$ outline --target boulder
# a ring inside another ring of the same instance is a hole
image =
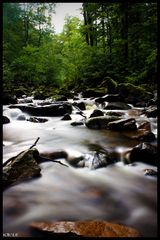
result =
[[[84,122],[80,121],[75,121],[70,124],[73,126],[77,126],[84,125]]]
[[[131,132],[125,132],[124,135],[132,139],[143,142],[151,142],[155,140],[156,140],[155,134],[150,131],[147,131],[143,129],[137,129],[137,131]]]
[[[36,160],[36,159],[39,154],[40,153],[36,150],[38,149],[31,149],[24,151],[17,155],[18,156],[13,157],[9,160],[12,160],[7,165],[3,167],[3,187],[5,188],[13,184],[26,180],[30,179],[37,176],[40,176],[40,172],[41,170]]]
[[[128,104],[121,102],[110,102],[107,104],[108,105],[103,108],[106,110],[126,110],[131,109],[131,105],[130,107]]]
[[[134,104],[138,102],[142,101],[146,102],[147,101],[153,97],[153,94],[147,91],[142,87],[134,85],[130,83],[120,83],[119,85],[118,83],[117,90],[121,96],[125,99],[125,102],[128,102]],[[130,101],[129,99],[130,97]]]
[[[156,166],[158,165],[158,161],[157,146],[155,146],[149,143],[144,143],[146,142],[142,143],[141,143],[132,149],[129,154],[129,160],[131,163],[134,162],[142,162]]]
[[[108,128],[111,130],[124,131],[137,130],[136,121],[134,118],[131,118],[127,119],[122,119],[118,120],[108,123]]]
[[[84,98],[97,97],[101,97],[106,94],[106,92],[103,88],[101,89],[96,90],[98,89],[90,89],[84,90],[82,91],[82,95]]]
[[[119,117],[111,116],[101,116],[97,117],[93,117],[86,120],[85,124],[88,128],[93,129],[107,129],[108,127],[108,123],[111,122],[112,122],[119,119]]]
[[[81,110],[86,110],[86,107],[84,102],[76,102],[72,105],[76,106]]]
[[[67,113],[60,119],[63,120],[72,120],[71,116]]]
[[[89,118],[100,116],[104,116],[104,114],[101,110],[97,109],[95,109],[92,113]]]
[[[149,121],[145,121],[141,123],[138,128],[140,130],[151,131],[151,126]]]
[[[43,123],[49,120],[45,118],[31,117],[26,120],[31,122],[38,123]]]
[[[115,93],[117,88],[117,82],[112,79],[112,78],[108,76],[104,78],[102,84],[103,86],[104,84],[107,88],[107,92],[110,93]]]
[[[144,175],[148,176],[152,176],[156,177],[157,175],[157,171],[156,171],[152,169],[144,169]]]
[[[5,124],[10,123],[10,119],[6,116],[3,116],[3,124]]]
[[[99,97],[95,99],[95,103],[97,104],[101,104],[105,102],[104,98],[103,97]]]
[[[119,117],[124,115],[126,113],[122,112],[120,112],[110,111],[105,114],[108,116],[119,116]]]
[[[25,112],[31,115],[38,116],[62,116],[67,113],[71,114],[72,112],[72,105],[69,103],[60,102],[58,103],[54,103],[50,105],[43,106],[31,105],[25,105],[21,104],[11,105],[10,108],[18,108],[24,112]]]
[[[152,105],[149,107],[148,108],[145,112],[146,116],[149,118],[156,118],[158,114],[157,106]]]
[[[138,140],[144,142],[151,142],[155,140],[156,138],[154,133],[147,131],[143,132],[145,133],[141,133],[143,134],[137,137],[139,138],[135,138]]]
[[[16,120],[22,121],[26,120],[26,116],[23,114],[21,114],[17,116]]]
[[[30,224],[30,228],[40,234],[40,233],[44,235],[43,236],[47,235],[51,237],[59,237],[62,239],[67,239],[67,237],[91,237],[95,238],[100,237],[140,237],[140,233],[135,229],[130,227],[114,223],[112,223],[102,220],[86,220],[82,221],[65,221],[43,222],[33,222]]]

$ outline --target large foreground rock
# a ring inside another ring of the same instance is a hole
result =
[[[88,128],[93,129],[107,129],[108,125],[108,123],[119,119],[119,117],[113,116],[101,116],[97,117],[93,117],[86,120],[85,124]]]
[[[37,150],[35,149],[30,149],[32,150],[27,150],[22,152],[16,156],[11,159],[13,160],[4,167],[3,168],[3,188],[5,188],[15,183],[21,182],[22,181],[27,180],[33,177],[41,175],[40,174],[40,172],[41,170],[36,160],[36,158],[39,154]]]
[[[63,103],[64,102],[60,103],[54,103],[50,105],[43,106],[29,105],[25,105],[21,104],[11,105],[10,108],[18,108],[24,112],[31,114],[29,115],[40,116],[62,116],[66,114],[67,113],[71,114],[72,112],[72,105],[68,103]]]
[[[31,229],[43,234],[47,236],[48,234],[53,237],[55,236],[63,238],[63,237],[67,239],[67,237],[140,237],[140,233],[135,229],[130,227],[114,223],[112,223],[102,220],[93,220],[91,221],[88,220],[84,221],[65,221],[45,222],[32,222],[30,225]]]

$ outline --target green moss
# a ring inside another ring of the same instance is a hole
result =
[[[113,79],[109,77],[105,77],[101,85],[102,87],[102,85],[107,87],[108,93],[115,93],[116,91],[117,86],[117,82],[113,80]]]
[[[145,99],[149,99],[153,97],[153,94],[147,91],[142,87],[133,85],[134,84],[128,83],[122,83],[118,84],[117,88],[118,92],[122,94],[125,98],[126,97],[130,96],[137,97]]]

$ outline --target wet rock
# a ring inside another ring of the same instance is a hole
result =
[[[40,176],[40,172],[41,170],[36,160],[36,159],[39,154],[39,152],[35,149],[31,149],[22,152],[9,160],[13,160],[7,165],[3,167],[3,187],[5,188],[13,184],[38,176]]]
[[[89,167],[93,170],[94,169],[103,168],[101,167],[106,167],[111,164],[115,164],[113,163],[117,162],[117,158],[116,160],[112,155],[112,153],[106,151],[104,152],[99,151],[95,151],[91,153],[84,156],[84,158],[86,162],[86,164],[85,165]]]
[[[96,98],[95,101],[96,104],[101,104],[105,102],[104,98],[102,97],[98,97],[100,98]]]
[[[146,133],[145,131],[142,135],[138,136],[137,140],[139,140],[145,142],[150,142],[155,140],[156,138],[154,133],[146,131]]]
[[[73,105],[74,106],[78,107],[80,110],[86,110],[86,107],[84,102],[74,102]]]
[[[49,120],[45,118],[31,117],[26,120],[31,122],[38,123],[43,123]]]
[[[106,76],[103,80],[101,84],[101,86],[103,86],[107,87],[107,93],[115,93],[116,91],[117,86],[117,82],[110,77],[108,76]]]
[[[133,139],[144,142],[151,142],[155,140],[156,139],[155,134],[149,131],[147,131],[143,129],[138,129],[137,131],[131,132],[125,132],[124,135],[132,139]]]
[[[119,117],[124,115],[124,112],[114,112],[116,111],[112,112],[114,111],[110,111],[105,114],[108,116],[119,116]]]
[[[26,120],[26,116],[23,114],[21,114],[17,116],[16,120],[22,121]]]
[[[11,105],[10,108],[18,108],[24,112],[31,114],[29,115],[40,116],[62,116],[67,113],[71,114],[72,112],[72,105],[68,103],[61,102],[57,103],[59,102],[49,105],[45,106],[29,105],[28,106],[21,104]]]
[[[106,90],[105,92],[104,88],[98,90],[92,89],[88,89],[83,91],[82,94],[84,98],[97,97],[101,97],[106,94]]]
[[[3,116],[3,124],[5,124],[10,123],[10,119],[6,116]]]
[[[88,128],[93,129],[107,129],[108,127],[108,123],[116,120],[120,118],[113,116],[100,116],[98,117],[93,117],[86,120],[85,124]]]
[[[121,102],[110,102],[107,104],[108,105],[104,107],[104,109],[109,110],[126,110],[131,109],[131,105],[130,107],[128,104]]]
[[[58,236],[62,238],[63,237],[65,238],[70,236],[71,237],[140,237],[140,233],[135,229],[130,227],[114,223],[112,223],[102,220],[88,220],[84,221],[65,221],[45,222],[32,222],[30,226],[33,231],[33,229],[35,230],[42,233],[50,234],[50,236]]]
[[[132,104],[137,104],[135,103],[143,101],[145,102],[153,97],[153,94],[147,91],[142,87],[134,85],[130,83],[120,83],[119,85],[118,83],[117,90],[121,96],[125,99],[125,102],[128,102]]]
[[[141,123],[138,128],[140,130],[151,131],[151,126],[149,121],[144,121],[146,122]]]
[[[144,169],[144,174],[148,176],[152,176],[156,177],[157,175],[157,171],[156,171],[152,169]]]
[[[129,156],[129,160],[132,164],[132,162],[142,162],[156,166],[158,165],[158,158],[157,151],[157,147],[149,143],[144,143],[146,142],[142,143],[133,148],[130,152],[128,158]]]
[[[67,113],[62,117],[61,121],[62,120],[72,120],[71,116]]]
[[[124,131],[137,130],[136,121],[134,118],[131,118],[127,119],[123,119],[115,121],[108,123],[108,128],[111,130]]]
[[[77,126],[84,125],[84,122],[80,121],[75,121],[70,124],[73,126]]]
[[[146,111],[145,113],[148,118],[153,118],[157,117],[158,113],[157,108],[157,106],[150,106]]]
[[[89,118],[94,117],[100,116],[104,116],[104,113],[100,110],[99,109],[95,109],[92,113]]]

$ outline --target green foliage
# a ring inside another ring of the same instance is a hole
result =
[[[3,3],[3,84],[4,92],[10,91],[18,95],[28,89],[32,90],[37,88],[37,96],[50,89],[45,95],[59,94],[58,89],[62,89],[68,93],[73,89],[77,91],[81,91],[85,88],[93,89],[104,88],[110,93],[115,93],[118,89],[125,93],[144,95],[143,87],[137,87],[148,85],[150,89],[154,89],[156,85],[157,69],[157,3],[118,3],[105,2],[101,3],[83,3],[84,22],[76,17],[66,16],[63,31],[59,34],[54,34],[54,28],[51,24],[51,15],[54,11],[55,7],[55,3]],[[18,84],[22,89],[17,88]]]

